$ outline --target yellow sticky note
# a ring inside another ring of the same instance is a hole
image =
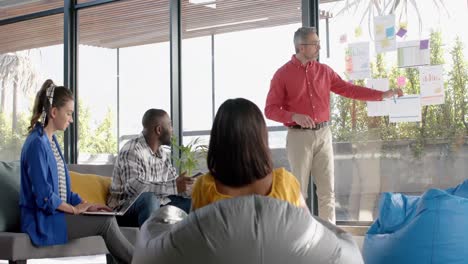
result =
[[[376,27],[376,33],[379,34],[383,34],[384,32],[384,26],[381,24],[377,24]]]
[[[362,31],[361,27],[357,27],[355,30],[355,37],[360,37],[362,35]]]
[[[390,46],[390,43],[388,39],[383,39],[381,43],[382,47],[385,48]]]
[[[406,29],[407,31],[407,22],[400,22],[399,27],[400,28]]]

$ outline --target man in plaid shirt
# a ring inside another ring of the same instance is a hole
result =
[[[128,210],[125,215],[117,218],[120,225],[140,227],[153,211],[164,205],[173,205],[182,209],[188,213],[191,206],[191,199],[181,195],[190,195],[193,184],[193,179],[183,175],[179,176],[171,163],[171,157],[164,150],[162,146],[171,144],[172,126],[169,116],[164,110],[156,109],[150,109],[145,112],[142,120],[143,130],[141,134],[136,138],[129,140],[121,149],[114,167],[112,183],[110,187],[110,194],[107,202],[110,207],[117,209],[122,206],[125,202],[143,191],[145,191],[132,206]]]

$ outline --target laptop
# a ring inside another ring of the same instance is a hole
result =
[[[83,214],[86,215],[104,215],[113,216],[111,215],[117,216],[121,216],[125,214],[128,210],[136,201],[144,191],[143,191],[139,193],[139,194],[128,200],[119,207],[118,210],[111,212],[106,211],[88,212],[89,211],[81,213]]]

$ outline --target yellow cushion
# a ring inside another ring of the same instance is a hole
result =
[[[111,181],[111,177],[100,176],[93,174],[83,174],[71,171],[70,170],[71,187],[72,191],[80,195],[81,198],[91,203],[106,204],[108,194]]]

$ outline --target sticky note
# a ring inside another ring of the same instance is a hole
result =
[[[376,24],[376,33],[378,34],[382,34],[384,30],[384,26],[382,24],[378,24],[377,26]]]
[[[360,37],[362,35],[362,31],[361,27],[357,27],[356,29],[355,27],[355,37]]]
[[[399,27],[407,30],[407,22],[400,22]]]
[[[407,30],[404,28],[400,28],[397,33],[396,35],[400,37],[403,37],[405,34],[406,36]]]
[[[423,40],[421,40],[420,43],[420,47],[421,51],[423,49],[428,49],[429,44],[429,40],[427,39]]]
[[[389,38],[394,37],[395,33],[395,29],[394,27],[390,27],[386,29],[386,37]]]
[[[388,39],[383,39],[381,42],[381,46],[384,48],[391,46],[390,45],[390,43]]]
[[[401,76],[397,78],[397,86],[400,87],[404,87],[406,84],[406,78],[405,76]]]
[[[347,36],[348,35],[344,34],[340,36],[340,43],[346,43],[347,41]]]

